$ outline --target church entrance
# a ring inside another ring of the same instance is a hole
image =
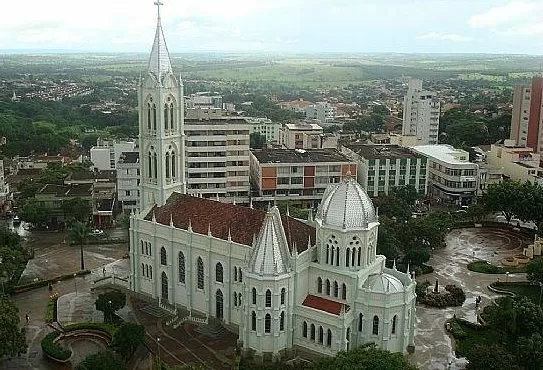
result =
[[[168,278],[165,272],[162,272],[161,279],[161,295],[162,299],[168,301]]]
[[[216,318],[222,320],[223,318],[223,295],[221,290],[219,288],[216,293]]]

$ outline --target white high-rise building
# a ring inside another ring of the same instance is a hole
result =
[[[155,204],[162,206],[173,192],[185,192],[184,128],[184,114],[183,85],[181,79],[174,75],[169,54],[163,34],[159,11],[157,21],[157,26],[148,66],[148,71],[140,81],[138,88],[140,149],[141,175],[141,205],[142,209]]]
[[[418,79],[413,79],[409,81],[408,92],[404,99],[404,105],[402,135],[407,136],[412,136],[416,137],[416,145],[438,144],[440,105],[440,104],[434,92],[422,90],[422,81]]]

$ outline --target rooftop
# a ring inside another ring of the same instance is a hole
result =
[[[98,179],[109,180],[114,180],[116,177],[116,170],[105,170],[103,171],[80,171],[74,172],[69,176],[67,180],[94,180]]]
[[[349,158],[335,149],[310,149],[306,150],[298,149],[257,149],[250,151],[257,159],[260,163],[304,163],[327,162],[352,162]]]
[[[350,308],[350,306],[342,303],[325,298],[317,296],[311,295],[307,295],[302,304],[304,306],[312,308],[339,316],[341,312],[342,306],[344,307],[346,313]]]
[[[78,184],[66,185],[46,184],[43,188],[38,191],[38,194],[46,194],[53,195],[58,197],[69,196],[91,196],[93,184]]]
[[[139,152],[122,152],[122,153],[119,159],[119,163],[139,163]]]
[[[189,195],[174,193],[162,207],[154,207],[144,218],[150,221],[155,213],[156,222],[165,225],[170,225],[170,219],[176,228],[187,230],[190,222],[193,232],[200,234],[207,234],[209,229],[214,237],[228,241],[229,232],[233,242],[245,245],[252,245],[253,237],[258,236],[264,222],[266,212],[242,206],[220,202],[208,199],[195,197]],[[315,241],[315,229],[298,220],[282,214],[281,219],[289,249],[292,251],[294,244],[299,252],[307,249],[308,240]]]
[[[381,145],[361,144],[347,144],[344,146],[350,149],[357,154],[366,159],[394,158],[421,158],[423,157],[420,153],[415,153],[406,148],[395,145]]]
[[[249,124],[246,117],[240,116],[210,116],[212,117],[194,118],[185,118],[185,125],[203,125],[224,124]]]
[[[445,163],[452,164],[473,164],[468,161],[469,157],[469,153],[463,150],[454,148],[453,146],[445,144],[440,144],[438,145],[425,145],[415,146],[411,148],[413,150],[419,153],[436,159]],[[460,160],[455,157],[460,155],[465,156],[466,160]]]
[[[318,130],[322,131],[322,127],[320,125],[313,123],[288,123],[284,125],[290,130],[307,131],[314,131]]]

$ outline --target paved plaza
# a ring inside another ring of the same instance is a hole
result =
[[[444,369],[463,369],[466,360],[455,358],[452,342],[444,327],[444,321],[454,315],[475,322],[476,318],[475,297],[481,296],[483,306],[498,296],[487,289],[488,285],[499,278],[505,280],[505,275],[487,275],[468,271],[466,265],[477,258],[496,262],[507,256],[523,252],[522,248],[532,241],[527,238],[510,230],[468,228],[452,230],[447,237],[447,248],[435,251],[429,263],[435,269],[434,273],[418,277],[418,281],[428,280],[433,283],[437,277],[440,287],[450,283],[463,287],[467,297],[463,307],[442,309],[417,306],[417,322],[415,339],[416,349],[414,354],[409,356],[409,360],[421,369],[437,370]],[[158,315],[148,308],[150,303],[131,298],[126,308],[118,312],[126,321],[137,322],[146,325],[147,335],[146,342],[151,351],[140,349],[131,365],[133,369],[149,369],[152,365],[152,355],[159,355],[169,364],[205,363],[207,368],[220,369],[230,368],[237,335],[226,332],[220,333],[220,337],[214,338],[193,323],[186,323],[175,330],[164,325],[166,316]],[[93,281],[105,275],[102,268],[106,267],[106,275],[128,276],[128,260],[122,259],[126,246],[115,245],[85,246],[85,255],[87,267],[92,270],[92,274],[56,283],[53,288],[60,296],[58,303],[58,320],[64,324],[83,321],[102,321],[102,313],[94,310],[94,301],[101,290],[91,291]],[[2,369],[71,369],[69,365],[57,365],[43,358],[40,346],[41,339],[52,330],[44,321],[46,303],[51,293],[44,287],[13,296],[20,309],[21,324],[25,322],[24,317],[27,312],[30,316],[30,322],[26,326],[29,349],[26,355],[16,359],[5,360]],[[31,260],[25,273],[29,278],[34,277],[48,278],[76,271],[79,265],[79,247],[68,247],[64,241],[64,235],[57,233],[38,233],[30,236],[34,239],[35,259]],[[525,280],[524,274],[511,275],[508,280]],[[74,346],[94,346],[98,351],[99,345],[79,343]],[[156,338],[160,338],[160,349]]]

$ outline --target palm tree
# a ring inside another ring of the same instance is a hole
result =
[[[69,230],[69,240],[80,245],[80,252],[81,270],[85,270],[85,267],[83,251],[83,244],[85,243],[90,232],[90,227],[85,223],[78,221],[73,224]]]

